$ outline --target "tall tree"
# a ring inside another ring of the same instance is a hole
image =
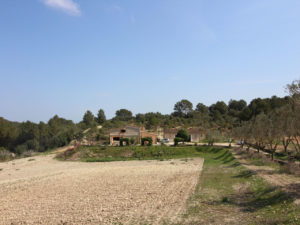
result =
[[[238,118],[242,110],[246,108],[247,106],[247,105],[246,101],[242,100],[236,101],[238,100],[230,100],[228,106],[228,112],[230,116],[236,117]]]
[[[186,116],[193,111],[193,104],[189,101],[185,99],[182,100],[178,102],[174,105],[174,115],[177,116],[183,117]]]
[[[106,117],[103,109],[99,109],[97,116],[97,121],[99,124],[103,124],[106,120]]]
[[[83,117],[83,122],[85,125],[89,127],[94,125],[95,123],[95,118],[92,112],[88,110],[87,110]]]
[[[213,114],[217,111],[221,114],[224,115],[227,113],[228,109],[228,107],[225,102],[221,101],[219,101],[209,107],[210,112]]]
[[[116,110],[116,114],[115,119],[123,121],[128,121],[132,119],[132,112],[126,109],[121,109],[117,111]]]
[[[264,99],[258,98],[257,98],[255,99],[254,99],[250,102],[249,107],[252,113],[252,116],[256,116],[262,113],[263,113],[267,114],[270,110],[270,104],[267,103],[269,102]]]
[[[208,114],[209,112],[208,107],[205,105],[201,103],[198,103],[196,107],[196,111],[197,111],[203,114]]]
[[[290,102],[292,114],[291,113],[292,121],[291,127],[292,137],[292,145],[293,143],[295,149],[298,154],[300,153],[300,139],[299,141],[300,133],[300,80],[294,80],[292,83],[287,85],[286,88],[286,89],[290,96]]]

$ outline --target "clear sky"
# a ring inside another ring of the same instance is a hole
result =
[[[244,99],[248,102],[257,97],[285,96],[284,86],[300,76],[300,0],[253,0],[249,1],[235,0],[130,0],[123,1],[106,0],[0,0],[0,116],[13,121],[46,121],[55,114],[79,122],[87,109],[96,114],[99,108],[103,108],[108,118],[113,117],[116,110],[126,108],[135,113],[155,112],[170,113],[178,100],[188,99],[195,105],[200,102],[209,105],[219,100],[227,102],[231,99]]]

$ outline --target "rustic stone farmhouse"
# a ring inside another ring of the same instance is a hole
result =
[[[127,126],[123,128],[113,129],[112,129],[109,136],[110,138],[110,144],[113,145],[119,145],[120,143],[120,139],[124,138],[133,139],[136,141],[134,142],[140,144],[142,139],[143,138],[147,137],[151,137],[153,141],[153,144],[157,144],[157,134],[153,133],[147,131],[143,128],[131,126]]]
[[[199,142],[203,139],[205,138],[205,132],[204,132],[199,128],[195,127],[191,127],[186,129],[191,136],[191,142]],[[174,141],[174,139],[177,133],[181,127],[177,127],[179,128],[168,128],[164,129],[164,138],[167,138],[171,140],[169,141]]]

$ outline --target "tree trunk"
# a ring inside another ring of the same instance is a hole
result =
[[[291,141],[283,139],[282,142],[284,147],[284,151],[286,154],[288,146],[290,142]]]
[[[274,152],[272,150],[271,158],[273,162],[274,159]]]

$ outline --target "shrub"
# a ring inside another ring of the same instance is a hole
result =
[[[23,145],[18,145],[14,150],[16,154],[20,155],[24,152],[28,150],[27,145],[25,144],[21,144]]]
[[[228,197],[223,197],[221,201],[223,203],[228,203],[229,201]]]
[[[134,145],[135,143],[135,138],[132,137],[132,139],[131,137],[129,141],[131,145]]]
[[[183,142],[188,142],[190,140],[190,136],[188,132],[186,132],[188,131],[184,129],[180,129],[176,135],[176,138],[182,138]]]
[[[179,142],[184,142],[184,139],[180,137],[175,137],[174,140],[174,145],[177,146]]]
[[[123,142],[126,142],[126,146],[129,146],[129,138],[120,138],[120,146],[123,146]]]
[[[39,144],[37,140],[29,140],[26,142],[27,148],[27,149],[32,150],[38,150],[39,148]]]
[[[32,156],[34,151],[32,150],[26,150],[28,151],[24,151],[22,154],[23,157],[31,157]]]
[[[148,146],[152,146],[153,141],[151,137],[145,137],[143,138],[142,139],[142,146],[146,145],[145,144],[146,142]]]
[[[0,161],[6,161],[10,159],[11,157],[11,153],[7,150],[4,148],[0,148]]]
[[[135,149],[133,155],[134,158],[141,159],[145,157],[145,153],[143,149]]]

